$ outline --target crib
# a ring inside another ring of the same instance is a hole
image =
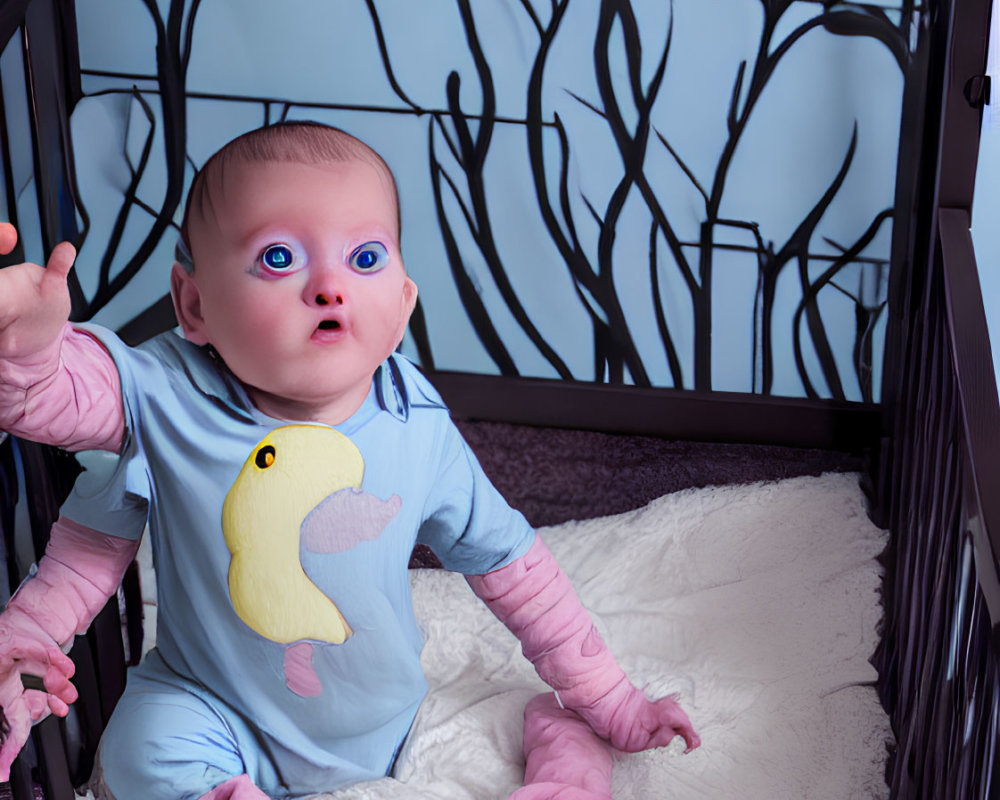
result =
[[[980,125],[990,89],[985,70],[990,2],[936,1],[895,5],[824,4],[822,28],[854,37],[882,36],[892,13],[908,22],[908,37],[893,41],[893,53],[905,67],[884,341],[881,374],[860,381],[860,395],[787,397],[761,389],[775,379],[766,356],[753,391],[718,391],[709,379],[710,357],[696,364],[694,384],[673,387],[637,380],[638,361],[613,335],[613,315],[608,315],[600,375],[593,380],[535,377],[513,368],[484,308],[470,311],[471,324],[501,368],[490,376],[435,364],[422,314],[414,318],[414,350],[457,418],[469,426],[512,425],[511,431],[571,431],[651,441],[684,443],[684,452],[719,458],[728,448],[746,448],[763,465],[780,453],[806,453],[826,470],[861,472],[870,523],[889,531],[881,595],[884,617],[874,658],[878,695],[895,739],[884,774],[891,798],[984,798],[996,796],[997,727],[1000,716],[1000,622],[1000,412],[970,226]],[[18,207],[17,154],[30,153],[37,201],[37,237],[46,249],[79,233],[77,171],[71,144],[71,114],[86,94],[82,86],[77,28],[85,7],[70,0],[19,0],[0,5],[0,27],[3,124],[0,133],[8,211]],[[142,651],[142,600],[138,565],[128,573],[121,592],[73,648],[81,699],[69,721],[49,719],[34,728],[32,750],[16,762],[8,790],[14,799],[69,800],[89,776],[101,732],[124,686],[126,668]],[[79,468],[72,456],[10,438],[0,445],[3,525],[11,592],[44,548],[47,529]],[[162,133],[163,154],[169,166],[162,209],[146,208],[150,231],[129,262],[140,266],[162,246],[183,190],[186,160],[183,129],[187,101],[213,99],[183,87],[196,4],[174,1],[156,13],[157,75],[132,75],[138,87],[156,85],[165,113],[177,124]],[[160,298],[117,327],[124,339],[135,343],[174,325],[168,296]],[[89,317],[98,305],[112,302],[117,287],[113,279],[99,285],[106,297],[75,295],[75,319]],[[430,597],[449,591],[438,572],[419,570],[414,581]],[[602,19],[628,29],[630,3],[601,3]],[[753,226],[732,224],[754,239],[750,249],[763,265],[774,252]],[[471,154],[488,118],[469,113],[464,125]],[[477,306],[477,288],[455,271],[462,302]],[[632,504],[630,514],[652,514],[645,504],[674,502],[655,493]],[[530,25],[548,34],[536,4],[524,3]],[[858,337],[858,363],[870,363],[871,340]],[[287,101],[264,97],[269,120]],[[136,114],[150,109],[139,87],[134,90]],[[572,561],[566,530],[551,534]],[[432,555],[417,551],[413,566],[431,566]],[[602,314],[610,309],[594,296],[584,299]],[[626,509],[601,508],[588,516],[612,516]],[[357,798],[412,796],[361,792]],[[719,470],[704,483],[726,483]],[[514,698],[527,690],[511,678]],[[569,5],[552,3],[553,19]],[[1,264],[24,260],[23,249]],[[414,115],[432,113],[413,102]],[[124,191],[136,201],[134,181]],[[481,213],[470,199],[469,217]],[[692,171],[670,150],[687,175]],[[471,16],[467,2],[455,6]]]

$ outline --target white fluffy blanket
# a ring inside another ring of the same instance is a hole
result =
[[[886,544],[886,534],[868,521],[857,475],[829,474],[772,483],[691,490],[665,496],[632,513],[542,529],[541,534],[564,567],[612,650],[634,681],[654,696],[678,692],[704,742],[700,749],[683,757],[678,738],[670,748],[617,758],[614,776],[615,800],[688,800],[699,798],[834,800],[888,797],[883,773],[891,732],[872,685],[877,675],[868,661],[878,641],[880,567],[875,560]],[[459,575],[425,570],[413,574],[414,599],[428,639],[423,658],[431,689],[392,779],[385,779],[322,796],[331,800],[501,800],[521,784],[521,714],[527,699],[545,688],[520,653],[518,643],[474,596]]]
[[[678,692],[704,742],[698,751],[683,757],[681,739],[663,750],[617,757],[614,776],[615,800],[696,800],[702,798],[754,800],[838,800],[888,797],[883,775],[891,732],[872,685],[877,675],[868,660],[876,647],[881,569],[875,560],[886,544],[886,535],[867,519],[857,474],[829,474],[770,483],[690,490],[661,497],[641,509],[621,515],[545,528],[540,533],[566,570],[606,640],[629,675],[653,697]],[[393,777],[320,796],[329,800],[501,800],[521,784],[521,716],[526,700],[545,688],[521,655],[518,642],[473,595],[462,577],[439,570],[413,571],[414,603],[428,639],[422,660],[431,686]]]

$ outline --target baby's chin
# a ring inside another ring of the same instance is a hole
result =
[[[332,425],[340,424],[359,409],[368,395],[371,383],[370,379],[349,385],[317,386],[313,383],[298,384],[293,387],[281,387],[255,386],[244,383],[251,400],[257,409],[269,416],[286,421],[319,422]]]

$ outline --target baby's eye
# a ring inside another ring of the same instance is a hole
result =
[[[269,271],[280,273],[289,272],[293,267],[294,258],[291,248],[283,243],[269,245],[263,252],[260,257],[261,262]]]
[[[389,255],[385,247],[380,242],[368,242],[355,249],[350,255],[349,262],[352,268],[361,273],[371,273],[376,272],[388,265]]]

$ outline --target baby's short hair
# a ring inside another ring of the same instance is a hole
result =
[[[315,165],[359,160],[371,164],[387,179],[396,206],[397,232],[402,231],[397,187],[392,171],[382,157],[371,147],[356,137],[338,128],[313,121],[292,121],[278,123],[249,131],[233,139],[211,156],[196,174],[189,191],[180,230],[180,239],[177,246],[177,260],[189,271],[193,270],[189,226],[193,214],[203,215],[203,208],[209,189],[209,179],[230,165],[281,162]]]

